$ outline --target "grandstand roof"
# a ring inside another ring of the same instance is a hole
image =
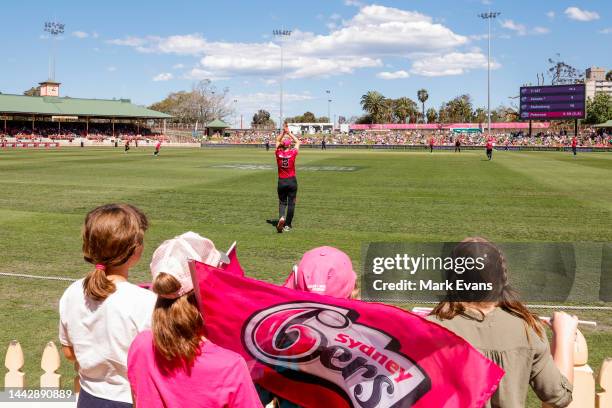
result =
[[[205,125],[206,128],[227,128],[231,126],[219,119],[216,119],[210,122]]]
[[[21,114],[54,115],[67,115],[97,117],[122,117],[137,118],[160,119],[171,118],[171,115],[149,109],[133,104],[127,99],[112,100],[41,96],[31,96],[4,94],[0,94],[0,113]]]

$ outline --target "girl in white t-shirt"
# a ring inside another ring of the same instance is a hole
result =
[[[78,364],[81,390],[77,407],[98,408],[132,407],[132,397],[127,376],[127,354],[132,341],[138,333],[150,328],[152,313],[156,299],[154,293],[127,282],[129,269],[138,263],[143,251],[144,235],[149,223],[145,215],[134,206],[123,204],[109,204],[96,208],[87,214],[82,234],[84,259],[96,267],[84,278],[77,281],[67,288],[59,303],[60,324],[59,335],[65,357]]]

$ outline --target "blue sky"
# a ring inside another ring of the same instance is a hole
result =
[[[438,107],[442,102],[462,93],[469,93],[477,106],[486,106],[486,24],[476,16],[489,8],[502,13],[493,24],[492,106],[509,103],[522,84],[537,81],[536,73],[547,70],[546,59],[559,53],[564,60],[581,69],[598,65],[612,70],[612,4],[609,0],[589,1],[416,0],[368,2],[364,0],[266,1],[114,1],[3,1],[0,35],[2,41],[0,93],[20,93],[46,78],[51,41],[45,37],[42,29],[45,21],[57,19],[66,25],[66,32],[57,43],[57,79],[62,83],[62,96],[97,98],[126,97],[139,104],[148,104],[162,99],[170,92],[187,89],[198,79],[210,78],[218,89],[229,88],[230,100],[237,100],[236,107],[247,123],[255,109],[265,108],[278,118],[279,42],[270,34],[274,28],[292,29],[294,34],[285,42],[285,116],[311,111],[318,115],[327,115],[327,90],[331,91],[332,115],[360,115],[359,97],[369,90],[377,90],[389,97],[407,96],[416,100],[417,89],[426,88],[431,96],[427,104]]]

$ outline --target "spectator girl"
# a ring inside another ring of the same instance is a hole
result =
[[[94,209],[87,214],[82,233],[84,259],[96,267],[85,277],[75,282],[67,288],[59,302],[60,323],[59,328],[59,337],[66,358],[77,363],[81,390],[77,406],[85,408],[123,408],[132,406],[132,398],[127,377],[127,357],[129,346],[136,335],[149,327],[155,299],[154,294],[128,282],[128,270],[138,263],[142,253],[145,232],[148,226],[147,218],[141,211],[131,205],[119,204],[109,204]]]
[[[152,330],[140,333],[130,347],[128,359],[128,374],[136,405],[149,408],[164,407],[190,408],[195,407],[237,407],[252,408],[261,406],[245,361],[240,355],[216,345],[204,337],[204,320],[198,308],[187,259],[194,259],[216,267],[223,255],[217,250],[212,242],[191,231],[163,243],[156,249],[151,263],[152,289],[157,295],[152,321]]]
[[[300,291],[320,294],[345,299],[356,299],[360,296],[356,285],[356,274],[353,269],[352,261],[346,253],[334,247],[324,246],[307,251],[302,257],[298,265],[294,267],[283,286]],[[267,405],[275,399],[278,408],[300,408],[296,404],[278,397],[261,387],[257,386],[258,393],[263,404]]]
[[[358,297],[358,291],[356,288],[356,274],[353,269],[352,262],[348,255],[337,248],[326,246],[315,248],[306,252],[303,256],[299,264],[295,266],[292,272],[287,279],[284,286],[293,289],[347,299],[354,299]]]
[[[554,313],[552,322],[553,340],[552,354],[540,319],[528,310],[508,284],[507,265],[502,252],[493,244],[481,238],[467,238],[453,249],[452,258],[485,259],[483,270],[472,268],[458,275],[453,271],[448,272],[448,278],[453,279],[452,274],[472,282],[491,283],[492,291],[471,291],[462,293],[449,291],[447,299],[436,306],[428,318],[456,333],[470,343],[505,371],[498,388],[485,407],[514,407],[525,406],[529,385],[540,399],[553,407],[565,407],[572,401],[573,356],[577,325],[577,318],[564,313]]]

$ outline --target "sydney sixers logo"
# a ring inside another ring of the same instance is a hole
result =
[[[311,302],[298,302],[279,305],[262,310],[251,316],[243,327],[243,343],[250,354],[259,361],[274,368],[282,374],[304,374],[342,393],[344,398],[354,407],[370,408],[395,407],[410,407],[431,388],[431,380],[422,369],[407,357],[397,351],[399,347],[397,341],[384,332],[358,323],[358,314],[353,310],[330,305]]]

